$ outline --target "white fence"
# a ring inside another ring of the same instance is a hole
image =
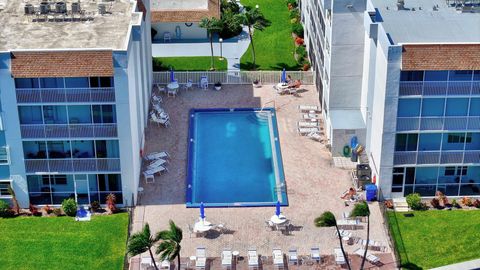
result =
[[[223,84],[251,84],[254,80],[258,80],[263,84],[276,84],[280,82],[282,71],[241,71],[237,72],[227,71],[207,71],[203,72],[193,71],[187,71],[183,72],[174,72],[175,79],[181,84],[185,84],[189,79],[194,83],[199,83],[202,76],[207,76],[209,82],[212,83],[220,82]],[[305,85],[314,85],[314,76],[312,71],[287,71],[286,73],[294,79],[298,79]],[[166,84],[170,82],[170,71],[165,71],[163,72],[153,72],[153,79],[155,84]]]

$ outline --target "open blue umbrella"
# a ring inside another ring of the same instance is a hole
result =
[[[170,81],[173,82],[175,81],[174,71],[172,67],[170,70]]]
[[[283,68],[281,76],[281,82],[286,82],[286,72],[285,68]]]
[[[202,220],[205,219],[205,211],[204,204],[205,203],[201,202],[200,207],[200,217]]]
[[[281,212],[281,208],[280,210],[281,204],[280,206],[280,201],[277,201],[276,206],[276,210],[275,214],[278,216],[280,216]]]

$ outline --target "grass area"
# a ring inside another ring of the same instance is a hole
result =
[[[291,27],[289,11],[285,0],[241,0],[242,5],[253,7],[258,4],[259,8],[266,18],[270,21],[271,25],[262,31],[254,31],[254,42],[256,54],[256,60],[257,70],[281,70],[284,68],[288,70],[299,70],[300,67],[294,58],[294,50],[295,48],[291,33]],[[241,58],[241,69],[250,70],[253,68],[253,61],[251,45]]]
[[[463,211],[459,210],[451,211],[435,211],[431,211],[413,212],[414,217],[406,217],[402,213],[388,212],[389,222],[397,248],[399,252],[404,269],[428,269],[441,266],[480,258],[480,239],[479,235],[480,229],[480,211]]]
[[[7,219],[0,219],[0,261],[1,269],[114,269],[118,270],[123,269],[124,256],[126,248],[128,217],[127,212],[114,215],[104,216],[94,216],[90,222],[75,222],[72,217],[22,217]]]
[[[204,57],[153,57],[153,71],[165,71],[169,70],[172,66],[175,71],[206,71],[210,69],[211,65],[211,57],[208,56]],[[227,59],[221,61],[219,57],[215,57],[215,70],[227,70]]]

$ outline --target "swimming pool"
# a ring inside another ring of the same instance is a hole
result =
[[[188,139],[189,148],[188,152],[186,203],[187,207],[198,207],[202,201],[207,207],[256,206],[274,206],[278,200],[283,205],[288,205],[275,112],[274,108],[265,108],[260,113],[260,109],[243,108],[241,109],[194,109],[190,110],[189,134]]]

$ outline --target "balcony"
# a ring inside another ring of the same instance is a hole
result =
[[[26,172],[29,173],[45,172],[52,173],[57,172],[61,173],[80,172],[120,172],[120,158],[86,158],[84,159],[25,159]]]
[[[0,165],[6,165],[10,164],[10,150],[9,146],[3,146],[1,147],[0,148]]]
[[[45,125],[39,124],[41,125],[21,125],[21,134],[22,138],[26,139],[47,138],[99,138],[103,137],[108,138],[113,137],[117,137],[117,124],[51,124]]]
[[[439,96],[450,95],[480,95],[480,81],[465,81],[467,82],[459,81],[400,81],[399,94],[401,96],[419,95],[430,96],[441,95]]]
[[[467,150],[463,151],[418,151],[420,152],[412,151],[398,151],[394,153],[394,165],[415,165],[419,164],[424,165],[433,164],[431,165],[446,164],[480,164],[480,151],[476,150]]]
[[[106,88],[72,88],[34,89],[16,89],[17,103],[61,103],[70,102],[74,103],[79,102],[115,102],[115,92],[113,87]]]
[[[434,130],[460,131],[469,130],[480,130],[480,117],[476,116],[472,116],[470,117],[466,116],[462,117],[452,116],[447,116],[445,117],[397,117],[397,131],[417,131],[421,130],[425,131]]]

